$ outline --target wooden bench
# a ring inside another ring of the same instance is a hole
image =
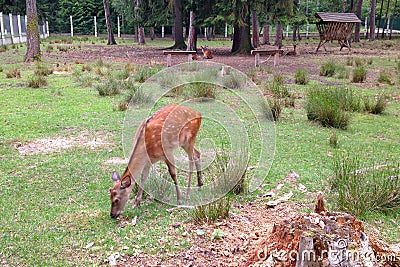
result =
[[[193,55],[197,54],[197,51],[188,51],[174,50],[176,51],[171,50],[167,51],[167,50],[162,52],[164,53],[162,54],[167,55],[167,67],[170,67],[172,65],[171,60],[171,56],[174,55],[187,55],[188,57],[188,62],[191,62],[193,59]]]
[[[265,50],[260,49],[256,50],[252,50],[250,54],[255,55],[255,67],[259,67],[260,55],[273,55],[274,57],[274,67],[278,65],[279,63],[279,58],[282,53],[283,55],[284,50],[282,49],[269,49]]]

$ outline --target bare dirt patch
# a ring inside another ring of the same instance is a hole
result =
[[[51,138],[43,138],[35,140],[24,145],[19,144],[15,144],[16,149],[23,155],[43,154],[47,154],[51,153],[58,152],[75,147],[84,147],[90,149],[95,149],[109,146],[114,144],[108,140],[108,136],[106,132],[101,132],[91,133],[88,131],[81,131],[78,136],[62,136]]]
[[[121,256],[117,262],[123,266],[236,266],[263,266],[276,267],[313,266],[317,267],[326,266],[383,266],[396,267],[400,266],[400,251],[396,250],[396,246],[389,246],[371,235],[365,233],[362,222],[349,214],[333,212],[312,213],[310,214],[298,211],[305,206],[301,204],[282,204],[270,209],[265,203],[247,203],[243,206],[238,204],[234,205],[237,212],[232,213],[229,219],[212,224],[196,225],[192,223],[172,223],[169,227],[168,235],[175,241],[184,238],[190,239],[191,246],[181,252],[164,256],[139,253],[133,256]],[[335,251],[339,249],[372,256],[371,261],[363,259],[346,261],[346,265],[335,265],[340,259],[334,255],[328,260],[328,251]],[[307,240],[311,242],[310,251],[315,251],[316,261],[297,261],[297,253],[303,251]],[[178,233],[174,229],[178,227],[183,228],[182,236],[172,237]],[[218,238],[213,238],[216,230],[224,233]],[[164,241],[160,239],[161,247]]]

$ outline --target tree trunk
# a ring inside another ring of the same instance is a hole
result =
[[[26,22],[27,28],[27,49],[24,61],[28,62],[40,59],[40,35],[38,21],[37,13],[36,0],[26,0],[27,24]]]
[[[382,13],[383,9],[384,0],[381,1],[380,15],[379,13],[378,24],[378,28],[376,37],[379,38],[380,26],[382,17]]]
[[[110,11],[109,7],[108,0],[103,0],[104,9],[106,21],[108,37],[108,40],[107,45],[115,45],[116,43],[113,32],[112,27],[112,25],[110,17]]]
[[[267,44],[268,45],[270,44],[269,35],[269,25],[268,25],[264,27],[263,28],[263,44]]]
[[[244,9],[240,9],[241,13],[237,13],[234,15],[238,16],[234,23],[234,27],[233,42],[231,52],[233,54],[248,54],[253,48],[251,43],[250,24],[250,12],[248,12],[249,8],[242,8]],[[245,5],[248,3],[244,2],[241,4]]]
[[[276,26],[276,37],[274,45],[278,46],[280,48],[282,47],[283,33],[283,25],[282,23],[278,23]]]
[[[392,39],[393,23],[394,24],[395,17],[393,15],[393,19],[391,20],[390,29],[389,39]],[[397,0],[395,0],[395,2],[393,10],[396,10],[397,6]]]
[[[382,28],[382,32],[381,36],[382,40],[384,37],[385,29],[388,17],[389,8],[390,4],[390,0],[388,0],[387,7],[386,11],[385,18]]]
[[[154,27],[150,27],[150,36],[151,40],[154,40],[155,38]]]
[[[259,47],[260,41],[259,41],[258,24],[257,13],[254,11],[252,11],[252,43],[254,48],[255,48]]]
[[[190,11],[189,31],[188,39],[188,43],[187,50],[190,51],[195,51],[197,50],[196,39],[196,30],[194,25],[195,15],[193,11]]]
[[[372,41],[376,40],[375,39],[375,24],[376,6],[376,0],[370,0],[370,6],[371,6],[369,18],[370,24],[369,40]]]
[[[293,25],[293,34],[292,38],[293,42],[296,42],[297,40],[297,33],[299,29],[299,26],[297,25]]]
[[[147,44],[145,42],[145,38],[144,27],[139,27],[138,32],[138,43],[139,45],[143,45]]]
[[[182,4],[182,0],[174,0],[174,37],[175,43],[172,48],[179,49],[183,49],[183,51],[187,47],[184,41],[183,34],[183,26],[182,15],[183,11]]]
[[[355,28],[354,38],[354,42],[359,42],[360,40],[360,34],[361,22],[357,22],[359,23],[356,23]],[[356,10],[356,14],[357,16],[361,21],[362,17],[362,8],[363,0],[358,0],[357,3]]]

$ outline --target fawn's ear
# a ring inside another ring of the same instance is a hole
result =
[[[120,180],[120,175],[115,171],[113,171],[112,175],[112,179],[114,182],[115,183]]]
[[[131,184],[131,177],[129,176],[125,176],[121,182],[120,189],[124,189],[130,186]]]

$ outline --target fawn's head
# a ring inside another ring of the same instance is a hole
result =
[[[114,171],[112,175],[112,179],[114,182],[114,186],[109,189],[110,193],[111,207],[110,217],[115,218],[119,217],[119,216],[123,210],[128,200],[131,189],[132,191],[131,180],[132,178],[129,173],[128,175],[124,175],[122,179],[121,179],[119,174],[118,173]]]

